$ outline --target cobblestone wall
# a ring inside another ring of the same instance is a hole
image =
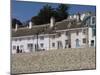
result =
[[[56,71],[75,70],[93,69],[95,69],[96,68],[95,61],[96,63],[95,58],[95,53],[96,53],[94,48],[76,48],[78,49],[73,48],[73,49],[56,50],[45,51],[30,53],[15,54],[11,56],[11,71],[13,74],[20,73],[27,73],[42,72]]]

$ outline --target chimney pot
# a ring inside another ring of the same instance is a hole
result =
[[[50,26],[51,28],[54,27],[55,22],[55,18],[53,17],[51,17],[50,22]]]
[[[18,27],[18,26],[17,22],[15,26],[15,31],[17,31]]]
[[[30,20],[29,25],[29,29],[33,28],[32,27],[32,22]]]

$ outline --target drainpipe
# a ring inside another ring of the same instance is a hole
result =
[[[89,46],[89,24],[87,27],[87,49]]]
[[[36,50],[38,51],[38,37],[39,33],[36,33],[37,41],[37,46]]]
[[[87,46],[89,47],[89,24],[88,26],[88,32],[87,39],[87,43],[88,45]]]
[[[50,35],[48,35],[49,39],[49,51],[50,49]]]

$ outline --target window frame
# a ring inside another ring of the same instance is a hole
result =
[[[68,45],[68,41],[70,40],[65,40],[65,45]]]
[[[53,47],[55,47],[55,43],[53,41],[52,46]]]
[[[17,47],[18,46],[13,45],[13,49],[14,51]],[[14,49],[14,47],[15,47],[15,48]]]
[[[42,43],[40,43],[41,48],[45,47],[44,46],[44,44]]]
[[[86,28],[85,30],[84,28],[82,31],[83,34],[86,34],[87,32]]]
[[[93,47],[94,46],[94,42],[96,41],[92,40],[91,41],[91,46]]]
[[[86,38],[83,38],[83,43],[86,44]]]
[[[32,51],[34,48],[33,49],[33,44],[32,43],[28,43],[27,46],[28,49],[32,52]],[[29,46],[30,45],[32,46]]]

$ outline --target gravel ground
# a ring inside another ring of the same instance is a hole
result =
[[[56,50],[43,51],[39,52],[29,53],[13,54],[15,55],[12,54],[11,59],[11,72],[12,74],[25,73],[29,73],[44,72],[57,71],[78,70],[90,69],[94,69],[96,68],[95,53],[96,53],[94,48],[76,48],[78,49],[72,48],[74,49],[70,49]]]

